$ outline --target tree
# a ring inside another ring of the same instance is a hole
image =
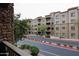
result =
[[[15,39],[17,40],[22,38],[24,34],[28,34],[29,27],[30,27],[28,23],[28,19],[24,19],[20,20],[20,14],[16,15],[14,17],[14,31]]]
[[[46,30],[47,26],[43,24],[44,25],[38,25],[37,27],[37,31],[42,33],[39,35],[44,35]]]

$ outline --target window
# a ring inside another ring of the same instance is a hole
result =
[[[62,21],[62,23],[65,23],[65,21]]]
[[[37,30],[37,28],[34,29]]]
[[[56,15],[56,19],[59,19],[59,15]]]
[[[47,30],[50,30],[50,27],[48,27]]]
[[[76,19],[71,19],[71,23],[74,23],[74,20]]]
[[[62,15],[62,18],[66,17],[64,16],[66,15]]]
[[[54,30],[54,28],[51,29]]]
[[[71,33],[71,37],[75,37],[75,33]]]
[[[75,30],[75,26],[71,26],[71,30]]]
[[[41,23],[37,24],[40,25],[40,24]]]
[[[75,12],[73,12],[72,14],[71,12],[71,17],[74,17],[75,16]]]
[[[60,21],[56,21],[56,24],[60,23],[58,22]]]
[[[47,21],[51,19],[51,17],[46,17],[46,19]]]
[[[49,23],[46,23],[46,25],[50,25],[50,21]]]
[[[62,29],[65,29],[65,27],[62,27]]]
[[[59,27],[56,27],[56,30],[59,30]]]
[[[41,20],[42,19],[38,19],[39,23]]]

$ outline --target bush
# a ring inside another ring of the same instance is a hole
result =
[[[13,44],[16,46],[17,48],[17,44]]]
[[[28,45],[21,45],[20,48],[23,49],[27,49],[31,51],[31,55],[36,56],[38,55],[39,51],[39,49],[37,47]]]
[[[25,49],[26,45],[21,45],[20,49],[21,47],[21,49]]]
[[[37,47],[33,46],[31,48],[31,55],[36,56],[38,55],[39,51],[39,49]]]
[[[26,45],[25,48],[30,50],[31,48],[31,46],[30,45]]]
[[[46,38],[50,38],[50,35],[46,34],[45,35]]]

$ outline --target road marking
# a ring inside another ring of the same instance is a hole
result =
[[[60,55],[53,53],[52,53],[45,51],[41,50],[39,51],[44,52],[50,54],[57,56],[61,56]]]
[[[46,45],[56,47],[68,50],[73,51],[79,52],[79,50],[68,48],[63,46],[59,46],[55,45],[46,44]],[[42,44],[43,44],[43,43],[42,42]]]
[[[73,51],[79,52],[79,50],[68,48],[61,46],[54,45],[48,44],[41,42],[35,41],[42,44],[44,44],[50,46],[56,47],[68,50]],[[33,39],[32,41],[34,42]]]

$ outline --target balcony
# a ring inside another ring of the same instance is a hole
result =
[[[17,47],[6,41],[2,41],[1,43],[0,41],[0,56],[30,56],[30,54],[27,54],[27,51],[26,53]]]
[[[49,22],[47,23],[46,24],[46,25],[50,25],[50,22]]]
[[[50,25],[45,25],[48,27],[53,27]]]
[[[41,19],[38,19],[38,22],[41,22]]]

